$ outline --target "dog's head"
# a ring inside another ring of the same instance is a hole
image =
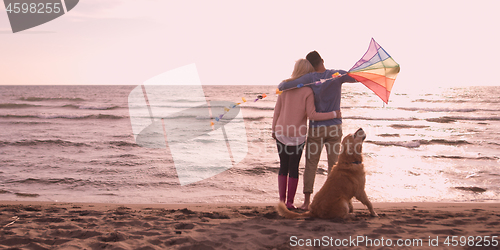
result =
[[[341,153],[339,157],[339,163],[362,163],[362,142],[366,139],[366,135],[362,128],[359,128],[354,134],[350,134],[344,137],[342,141],[342,149]]]

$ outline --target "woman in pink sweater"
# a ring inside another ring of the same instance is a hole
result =
[[[341,116],[340,110],[324,113],[317,113],[315,110],[313,91],[308,87],[301,88],[284,91],[278,98],[274,111],[272,127],[272,137],[276,139],[280,161],[280,168],[278,177],[278,181],[280,201],[286,202],[286,206],[290,209],[294,209],[293,203],[298,183],[298,169],[307,134],[307,118],[318,121],[334,119]],[[313,66],[305,59],[301,59],[296,62],[291,78],[284,81],[293,80],[303,75],[314,71]]]

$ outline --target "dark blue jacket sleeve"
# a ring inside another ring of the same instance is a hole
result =
[[[301,84],[305,85],[306,84],[311,83],[313,82],[312,75],[311,73],[308,73],[294,80],[285,82],[285,81],[280,83],[278,86],[279,90],[281,91],[289,89],[294,88]]]
[[[339,74],[344,75],[341,77],[341,81],[344,83],[353,83],[358,82],[357,80],[346,74],[349,72],[342,70],[338,70]]]
[[[342,75],[338,80],[343,83],[353,83],[358,82],[357,80],[346,74],[348,73],[348,72],[344,70],[333,70],[331,71],[337,72],[341,75]]]

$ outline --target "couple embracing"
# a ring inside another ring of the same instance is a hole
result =
[[[272,127],[272,136],[276,140],[280,161],[280,166],[278,178],[279,195],[280,201],[285,202],[288,209],[294,209],[294,199],[298,184],[299,178],[298,168],[302,153],[305,147],[306,162],[303,180],[304,184],[303,192],[305,197],[304,203],[300,208],[304,210],[308,210],[318,164],[323,147],[325,147],[328,155],[328,174],[337,162],[342,134],[342,122],[340,109],[341,87],[344,82],[358,82],[346,74],[348,72],[341,70],[327,70],[324,65],[324,61],[317,51],[312,51],[303,59],[299,59],[296,63],[291,77],[278,85],[279,89],[284,91],[278,98],[274,112]],[[296,88],[300,86],[330,78],[338,72],[341,76],[325,82],[319,85],[311,84],[306,87]],[[309,130],[307,126],[307,118],[309,118]]]

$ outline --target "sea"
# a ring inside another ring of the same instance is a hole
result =
[[[226,169],[214,175],[188,183],[180,181],[172,151],[167,147],[146,147],[137,142],[134,132],[130,94],[138,86],[98,86],[94,85],[76,86],[0,86],[0,200],[24,201],[123,203],[273,203],[278,201],[278,179],[279,159],[275,142],[271,137],[271,126],[274,107],[277,99],[276,86],[202,86],[207,102],[222,101],[238,104],[243,130],[238,139],[246,142],[245,154]],[[363,128],[367,134],[363,150],[366,179],[366,192],[372,202],[500,202],[500,86],[441,88],[394,92],[386,105],[367,88],[358,83],[343,85],[342,101],[343,135],[355,132],[359,128]],[[315,191],[319,190],[327,176],[327,157],[323,151],[317,172]],[[201,145],[192,157],[205,157],[210,140],[200,140]],[[300,180],[295,202],[299,204],[303,201],[302,184]],[[174,103],[164,102],[164,107],[179,106],[182,99]],[[299,167],[301,179],[304,168],[304,156]],[[188,132],[192,128],[188,125],[182,129]],[[214,118],[198,117],[209,122]]]

